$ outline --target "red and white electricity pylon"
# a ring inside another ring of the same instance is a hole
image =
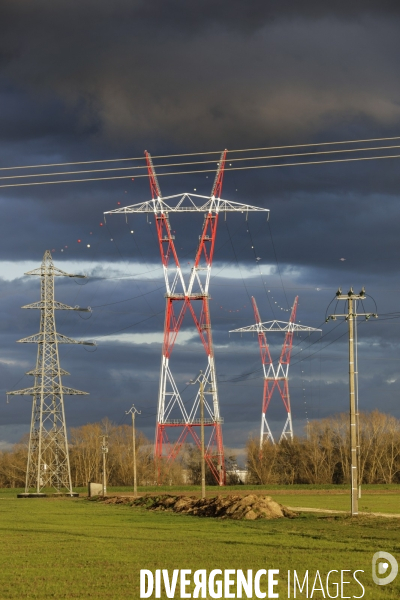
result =
[[[184,403],[170,368],[171,354],[187,310],[192,317],[207,357],[207,366],[204,373],[204,404],[206,417],[203,424],[211,430],[205,453],[205,459],[218,485],[225,485],[225,470],[222,431],[223,420],[220,415],[209,306],[209,288],[212,262],[214,253],[219,212],[238,212],[246,214],[250,211],[270,212],[266,209],[221,199],[226,153],[226,149],[221,155],[212,191],[209,197],[196,194],[186,193],[166,197],[162,196],[150,154],[145,152],[152,196],[152,200],[110,211],[104,214],[150,213],[154,215],[166,287],[166,308],[158,403],[155,446],[155,459],[165,458],[170,461],[175,459],[190,432],[199,450],[202,446],[196,429],[202,425],[199,416],[200,390],[190,405]],[[185,213],[189,212],[204,213],[204,221],[194,262],[186,283],[176,250],[169,220],[169,213]],[[177,431],[176,439],[171,443],[167,432],[171,434],[171,430]]]
[[[289,322],[276,321],[262,322],[259,313],[255,298],[252,296],[252,301],[256,323],[250,326],[233,330],[230,332],[257,332],[264,375],[264,383],[260,439],[260,449],[262,449],[264,441],[268,440],[274,443],[274,439],[266,417],[267,410],[274,392],[277,388],[287,413],[287,418],[280,437],[280,441],[284,439],[293,439],[293,433],[291,409],[289,390],[289,369],[293,340],[294,331],[312,332],[322,330],[301,325],[295,322],[298,300],[298,295],[294,301]],[[266,332],[286,332],[278,365],[274,366],[267,341]]]

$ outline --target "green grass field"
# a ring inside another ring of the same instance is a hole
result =
[[[314,495],[310,494],[290,495],[280,493],[272,494],[273,498],[278,502],[287,506],[346,511],[350,511],[350,498],[348,494],[334,494],[327,492],[327,495]],[[359,500],[359,512],[387,513],[400,514],[400,495],[370,494],[366,491]]]
[[[287,598],[286,578],[288,569],[298,571],[302,576],[307,568],[312,575],[318,569],[322,575],[333,569],[365,570],[358,576],[366,589],[364,599],[396,599],[400,597],[400,575],[392,584],[382,587],[372,584],[370,559],[377,550],[385,550],[400,558],[400,519],[361,517],[354,521],[346,516],[328,516],[305,513],[293,520],[243,522],[206,519],[176,514],[152,512],[120,505],[105,505],[83,499],[16,499],[16,490],[0,490],[0,497],[0,596],[1,600],[29,598],[76,598],[139,599],[139,569],[151,569],[251,569],[276,568],[280,570],[279,585],[280,598]],[[335,494],[330,490],[315,489],[313,494],[302,489],[296,495],[281,488],[271,495],[278,501],[293,506],[307,506],[346,510],[349,498],[343,493]],[[375,493],[366,493],[361,501],[373,510],[385,512],[400,512],[399,495],[392,492],[396,489],[379,490],[375,488]],[[361,595],[361,587],[346,586],[347,596]],[[322,592],[316,591],[312,598],[323,598]],[[307,596],[297,593],[299,599]]]

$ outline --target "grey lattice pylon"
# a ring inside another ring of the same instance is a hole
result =
[[[55,310],[90,311],[90,308],[71,307],[56,301],[54,297],[54,276],[81,277],[85,276],[70,274],[54,267],[51,252],[46,250],[41,266],[37,269],[27,272],[26,275],[36,275],[41,277],[41,301],[21,307],[27,309],[39,309],[41,313],[39,333],[17,341],[24,343],[38,343],[36,368],[26,373],[34,377],[34,383],[32,387],[9,392],[6,395],[31,395],[33,399],[25,491],[39,494],[46,488],[52,488],[59,492],[65,489],[67,494],[73,494],[69,459],[63,395],[87,395],[87,393],[62,385],[62,375],[70,374],[60,367],[58,344],[76,344],[95,345],[91,342],[77,341],[56,332]]]

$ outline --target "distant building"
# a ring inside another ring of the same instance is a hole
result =
[[[231,485],[240,484],[246,484],[248,476],[248,470],[243,468],[236,468],[229,470],[226,472],[227,476],[227,483],[228,481]]]

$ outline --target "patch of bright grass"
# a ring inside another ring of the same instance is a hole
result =
[[[396,599],[400,597],[400,578],[382,588],[373,584],[371,578],[371,561],[373,553],[382,549],[400,556],[400,520],[388,519],[329,517],[306,514],[292,520],[243,522],[200,518],[163,512],[152,512],[120,505],[106,505],[81,499],[17,499],[13,496],[9,495],[0,502],[0,596],[2,600],[29,598],[41,599],[54,598],[92,598],[114,600],[139,599],[139,569],[151,569],[249,569],[276,568],[280,570],[279,583],[280,598],[286,598],[286,572],[295,569],[302,574],[307,569],[314,574],[317,569],[324,575],[331,569],[365,570],[359,576],[366,589],[365,599]],[[361,594],[358,586],[347,586],[348,596]],[[322,598],[322,592],[316,592],[313,597]]]
[[[302,507],[322,509],[350,511],[350,494],[343,495],[329,494],[329,490],[326,494],[310,495],[305,494],[297,495],[286,495],[281,493],[273,494],[273,498],[278,502],[287,506],[296,507]],[[392,494],[369,494],[366,490],[359,500],[359,512],[387,513],[400,514],[400,499],[398,495]]]
[[[262,493],[265,491],[287,492],[294,493],[298,492],[305,493],[309,492],[317,493],[330,490],[332,494],[346,494],[349,490],[349,485],[345,484],[341,485],[327,484],[304,484],[282,485],[272,484],[267,486],[253,485],[240,485],[220,487],[216,486],[207,486],[207,494],[212,495],[241,492],[239,493],[254,492]],[[138,486],[138,493],[170,493],[174,494],[181,493],[199,493],[201,487],[192,485],[185,486]],[[377,493],[381,492],[399,494],[400,496],[400,484],[365,484],[362,486],[363,492]],[[23,488],[0,488],[0,498],[6,496],[14,496],[25,491]],[[110,494],[115,494],[121,492],[133,492],[133,486],[108,486],[106,491]],[[87,494],[87,487],[73,488],[77,493]],[[48,492],[53,494],[54,490],[49,489]]]

